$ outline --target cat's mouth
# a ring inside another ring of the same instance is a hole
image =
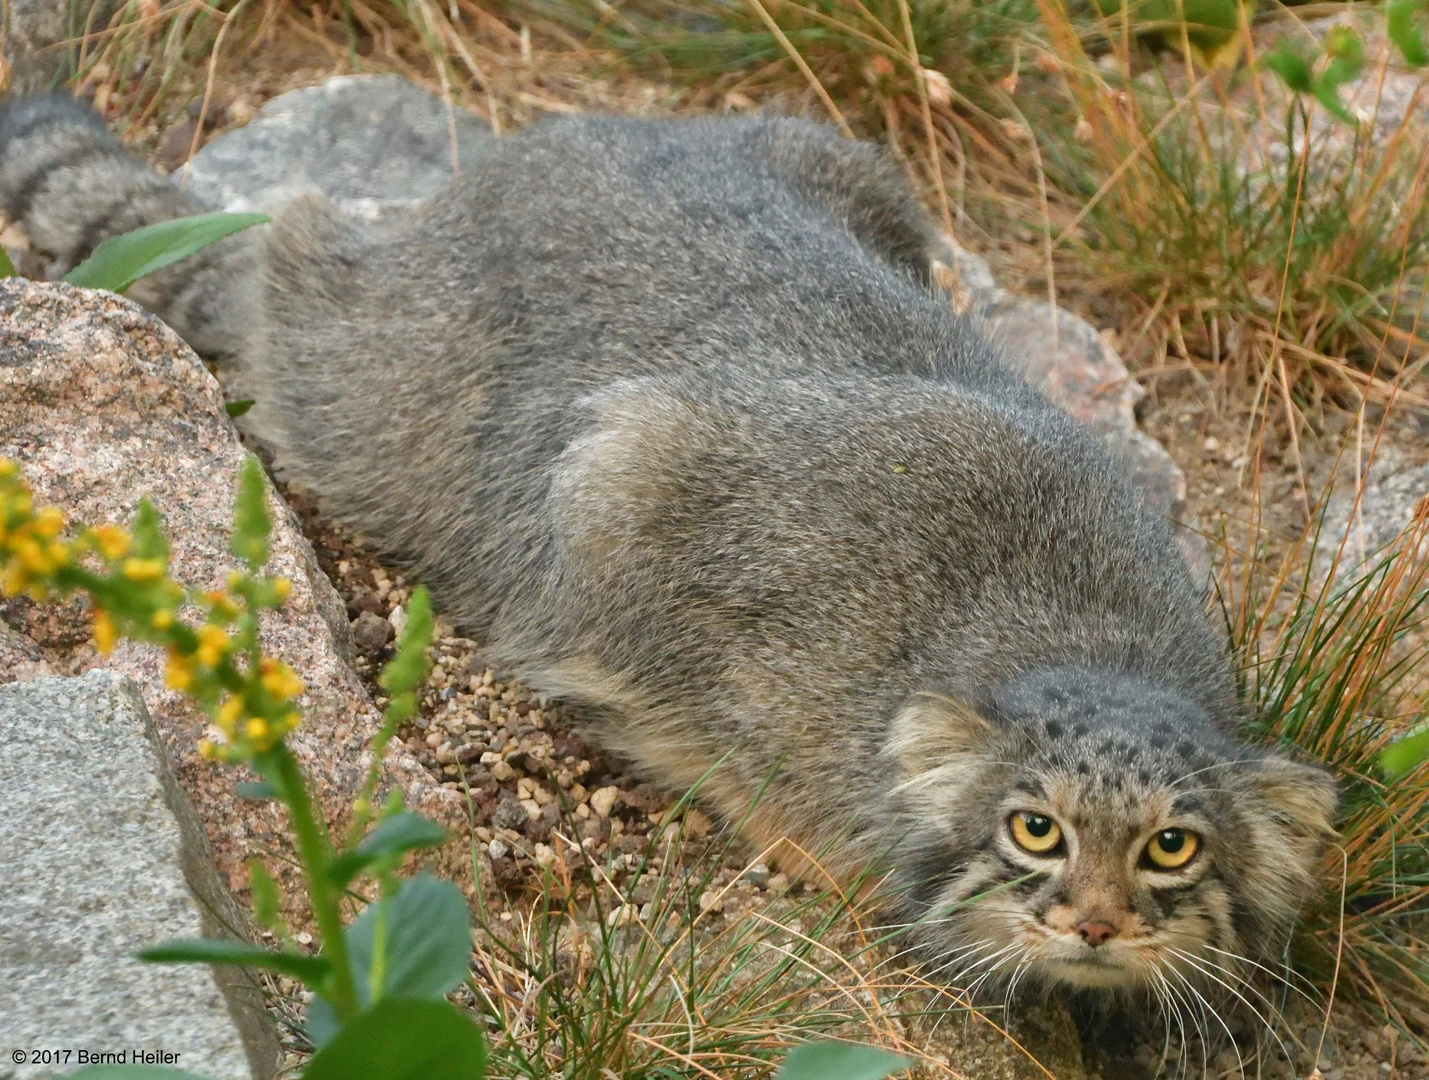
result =
[[[1075,986],[1089,988],[1105,988],[1125,986],[1137,981],[1134,971],[1118,957],[1104,949],[1088,950],[1084,954],[1044,959],[1040,963],[1045,974],[1051,978]]]

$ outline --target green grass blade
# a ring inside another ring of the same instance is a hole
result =
[[[16,270],[7,253],[3,247],[0,247],[0,278],[14,277],[18,275]]]
[[[139,959],[152,963],[202,963],[264,968],[278,971],[311,985],[320,983],[331,969],[330,963],[322,957],[267,950],[244,942],[213,939],[178,939],[143,950],[138,955]]]
[[[121,294],[136,281],[162,268],[187,257],[220,240],[239,231],[271,220],[267,215],[211,213],[159,222],[104,241],[64,278],[67,283],[81,287],[105,289]]]

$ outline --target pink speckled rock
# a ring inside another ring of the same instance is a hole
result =
[[[185,344],[161,322],[119,296],[10,278],[0,282],[0,455],[18,460],[40,503],[56,503],[75,521],[128,523],[142,496],[155,504],[172,544],[172,573],[182,583],[202,588],[219,586],[236,561],[228,549],[235,478],[246,453],[225,413],[219,385]],[[94,652],[82,608],[9,601],[0,610],[9,631],[0,640],[0,681],[109,666],[137,682],[185,787],[206,827],[220,867],[236,891],[246,887],[245,859],[286,848],[283,817],[274,807],[233,798],[234,771],[206,764],[195,751],[207,719],[163,682],[164,653],[153,647],[123,641],[107,659]],[[329,821],[340,821],[369,761],[366,743],[381,718],[346,661],[352,646],[343,604],[322,572],[292,512],[274,495],[270,571],[290,578],[294,585],[286,608],[267,617],[263,627],[266,648],[292,665],[306,681],[304,724],[289,741],[308,773]],[[460,806],[398,749],[386,761],[389,780],[402,788],[410,805],[452,825],[462,821]]]

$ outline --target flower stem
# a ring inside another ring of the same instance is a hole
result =
[[[345,940],[338,896],[331,886],[327,876],[330,853],[324,830],[318,825],[301,770],[286,745],[281,742],[264,756],[277,774],[279,789],[290,813],[291,822],[305,874],[312,908],[323,942],[323,953],[332,965],[328,986],[324,990],[340,1022],[346,1024],[358,1013],[359,1006]]]

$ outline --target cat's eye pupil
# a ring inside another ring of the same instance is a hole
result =
[[[1027,814],[1024,819],[1027,830],[1033,837],[1044,838],[1050,833],[1052,826],[1051,818],[1041,815]]]
[[[1180,830],[1164,830],[1159,837],[1159,845],[1165,853],[1173,855],[1179,853],[1184,846],[1186,841],[1185,833]]]

